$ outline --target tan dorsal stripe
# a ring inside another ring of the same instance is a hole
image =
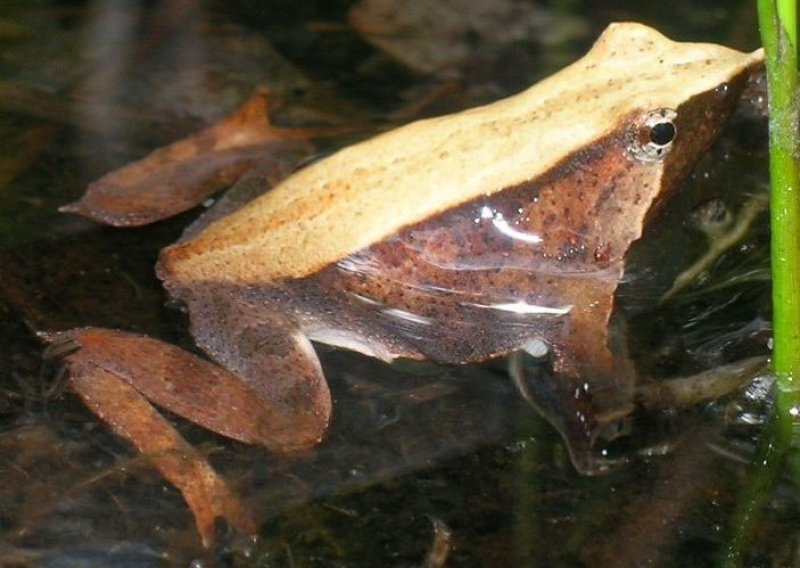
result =
[[[460,204],[540,176],[575,151],[621,127],[618,121],[634,112],[664,107],[674,109],[695,95],[715,88],[763,60],[760,51],[747,54],[717,45],[673,42],[644,24],[622,23],[609,26],[586,56],[520,94],[461,113],[415,122],[345,149],[293,175],[271,191],[234,214],[215,223],[192,240],[169,249],[164,258],[164,274],[183,283],[202,281],[257,283],[305,276],[351,253],[374,244],[402,228]]]

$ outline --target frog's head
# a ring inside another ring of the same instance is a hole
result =
[[[568,442],[575,465],[587,473],[602,471],[607,465],[593,453],[604,445],[602,438],[612,438],[625,430],[617,427],[632,411],[637,372],[628,355],[623,318],[613,317],[618,307],[615,297],[619,284],[629,278],[626,266],[631,246],[672,199],[696,163],[720,135],[751,73],[763,60],[762,52],[743,53],[716,45],[673,42],[648,27],[635,24],[612,24],[583,59],[504,104],[528,108],[537,119],[533,122],[517,121],[520,148],[506,173],[513,191],[530,187],[538,198],[534,205],[521,204],[519,218],[524,220],[526,234],[539,236],[538,249],[549,262],[537,268],[551,274],[564,274],[567,280],[546,291],[562,305],[572,305],[567,332],[553,343],[554,370],[570,384],[588,388],[579,396],[570,394],[575,390],[556,383],[567,395],[559,396],[559,389],[536,393],[540,407]],[[524,163],[525,157],[535,150],[539,158],[550,156],[550,162]],[[545,133],[544,141],[522,142],[535,136],[535,127]],[[534,384],[541,391],[547,381]]]

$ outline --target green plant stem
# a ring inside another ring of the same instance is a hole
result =
[[[791,43],[795,48],[795,52],[796,54],[797,40],[797,0],[777,0],[777,13],[778,21],[781,22]]]
[[[733,531],[722,565],[728,567],[740,566],[748,554],[755,537],[761,514],[793,445],[794,434],[800,426],[800,284],[800,179],[796,157],[800,148],[795,94],[797,89],[797,63],[796,0],[758,0],[759,20],[766,58],[769,99],[770,158],[771,262],[773,289],[773,369],[776,375],[776,404],[759,441],[753,468],[738,503],[733,522]],[[800,487],[800,460],[797,455],[791,455],[790,462],[797,483]]]
[[[796,57],[794,45],[777,18],[772,0],[759,0],[759,13],[762,29],[762,37],[767,57],[767,73],[770,102],[770,164],[771,190],[771,252],[773,287],[774,370],[779,379],[778,392],[790,394],[791,404],[799,402],[794,377],[800,378],[800,179],[795,156],[798,148],[798,126],[795,94],[797,87]]]
[[[774,0],[759,0],[759,18],[762,23],[762,36],[767,58],[767,75],[770,100],[771,256],[773,287],[773,333],[774,341],[773,368],[777,378],[776,387],[777,443],[786,443],[787,452],[795,431],[800,427],[800,177],[797,158],[800,147],[800,135],[797,103],[796,0],[778,2],[776,13]],[[785,16],[787,21],[780,20]]]
[[[783,469],[788,443],[781,434],[780,420],[777,413],[772,413],[761,434],[760,440],[746,484],[738,496],[737,505],[732,524],[732,530],[720,566],[724,568],[739,568],[747,556],[755,539],[761,514],[771,495],[775,482]]]

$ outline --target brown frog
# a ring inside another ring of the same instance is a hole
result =
[[[554,391],[573,392],[572,403],[558,408],[541,399],[538,404],[566,438],[576,467],[587,473],[602,471],[607,464],[593,451],[598,436],[631,412],[635,370],[623,343],[612,330],[615,291],[625,275],[625,255],[646,221],[664,205],[722,129],[751,70],[762,61],[762,52],[742,53],[717,45],[673,42],[643,24],[623,23],[610,25],[585,57],[518,95],[456,114],[415,122],[350,147],[301,170],[255,200],[163,250],[156,270],[171,295],[186,305],[197,344],[219,364],[241,380],[265,410],[245,417],[252,427],[231,427],[225,412],[194,407],[184,399],[198,389],[173,389],[165,369],[161,386],[136,386],[155,401],[224,434],[279,450],[307,448],[322,440],[331,417],[331,398],[312,341],[342,347],[386,361],[423,358],[451,364],[487,361],[520,350],[551,357],[553,376],[531,390],[545,399]],[[123,373],[130,384],[154,383],[133,365]],[[239,410],[221,391],[210,396],[234,414]],[[82,343],[86,330],[71,335]]]

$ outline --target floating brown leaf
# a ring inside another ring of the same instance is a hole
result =
[[[104,223],[116,226],[136,226],[148,224],[183,212],[200,203],[210,195],[232,184],[247,171],[254,169],[264,172],[285,170],[313,150],[307,139],[321,132],[317,129],[286,129],[273,127],[269,121],[266,89],[261,89],[226,119],[204,130],[154,151],[144,158],[112,172],[88,186],[86,194],[78,201],[60,208],[62,212],[77,213]]]

